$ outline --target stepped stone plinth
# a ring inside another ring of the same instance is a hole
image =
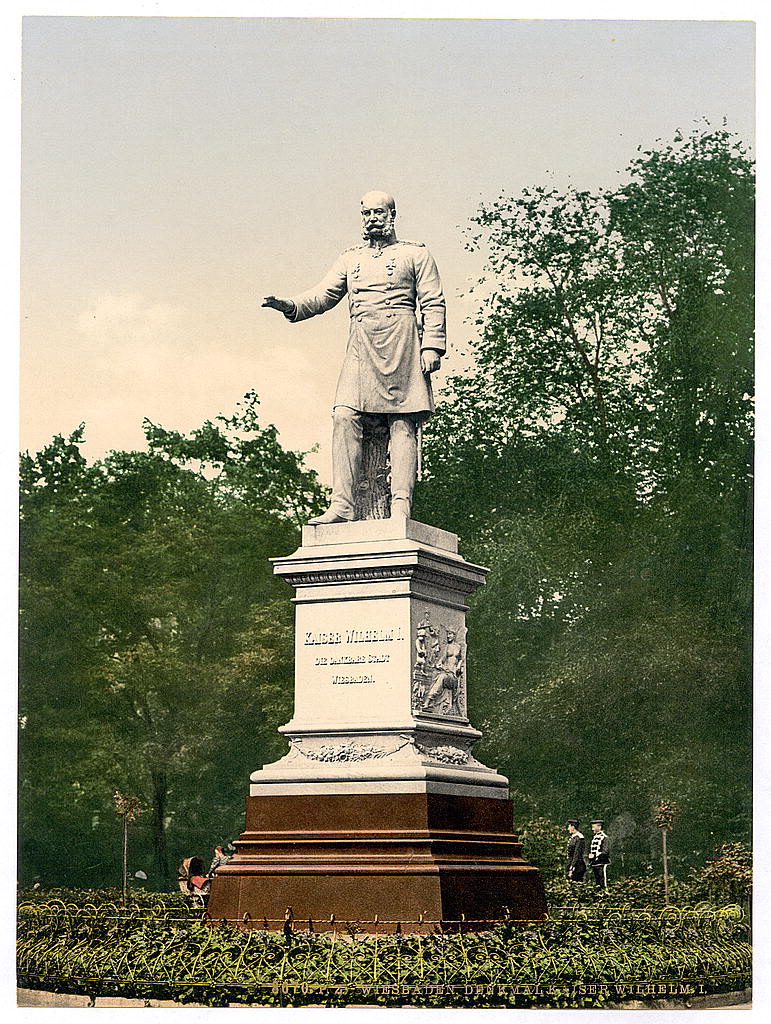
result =
[[[275,570],[295,591],[295,701],[293,719],[280,729],[290,743],[287,755],[252,774],[244,831],[236,844],[236,854],[215,876],[208,910],[213,921],[226,919],[250,927],[279,926],[290,907],[294,919],[322,929],[329,920],[399,922],[426,920],[491,922],[508,912],[527,919],[545,916],[543,884],[538,870],[524,861],[513,829],[507,779],[473,757],[472,748],[482,734],[471,726],[467,711],[467,649],[465,620],[468,596],[485,581],[486,570],[460,557],[456,535],[411,520],[394,518],[303,528],[302,545],[294,554],[274,561]]]

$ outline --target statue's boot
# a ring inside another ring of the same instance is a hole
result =
[[[354,519],[341,515],[332,505],[326,512],[319,516],[312,518],[308,521],[308,525],[325,525],[352,522]]]
[[[398,496],[393,496],[391,500],[390,514],[391,518],[402,518],[409,519],[411,512],[411,504],[409,498]]]

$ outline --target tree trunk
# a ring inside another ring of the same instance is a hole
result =
[[[662,841],[663,868],[664,872],[664,885],[665,903],[668,904],[668,867],[667,844],[667,829],[661,829]]]
[[[161,769],[153,769],[151,773],[153,800],[153,842],[155,870],[161,884],[165,886],[169,879],[168,852],[166,842],[165,825],[167,790],[168,789],[166,772]]]
[[[360,477],[355,498],[355,513],[358,520],[387,518],[390,514],[390,482],[389,429],[385,416],[365,416],[363,423],[363,441]]]

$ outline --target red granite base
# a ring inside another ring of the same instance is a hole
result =
[[[328,931],[332,914],[337,928],[348,922],[360,922],[362,932],[377,916],[379,929],[390,930],[400,924],[403,932],[421,930],[420,922],[466,922],[469,928],[483,928],[508,913],[523,919],[542,919],[547,915],[543,884],[539,870],[521,859],[521,845],[513,831],[510,800],[430,794],[354,794],[346,795],[248,797],[245,830],[236,843],[236,854],[214,877],[208,909],[212,922],[230,921],[242,927],[280,929],[289,911],[297,927]]]

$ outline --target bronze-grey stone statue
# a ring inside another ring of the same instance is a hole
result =
[[[430,374],[439,368],[446,345],[445,305],[440,278],[433,257],[422,243],[397,240],[395,230],[396,209],[394,199],[384,192],[369,192],[360,200],[364,243],[342,252],[320,284],[288,300],[268,295],[262,305],[279,310],[292,322],[298,322],[330,310],[347,294],[349,299],[350,331],[347,349],[334,400],[333,417],[333,492],[330,507],[323,515],[309,521],[313,524],[342,523],[356,519],[356,494],[361,472],[365,425],[374,416],[384,418],[390,434],[390,515],[409,517],[417,468],[417,427],[434,412]]]

